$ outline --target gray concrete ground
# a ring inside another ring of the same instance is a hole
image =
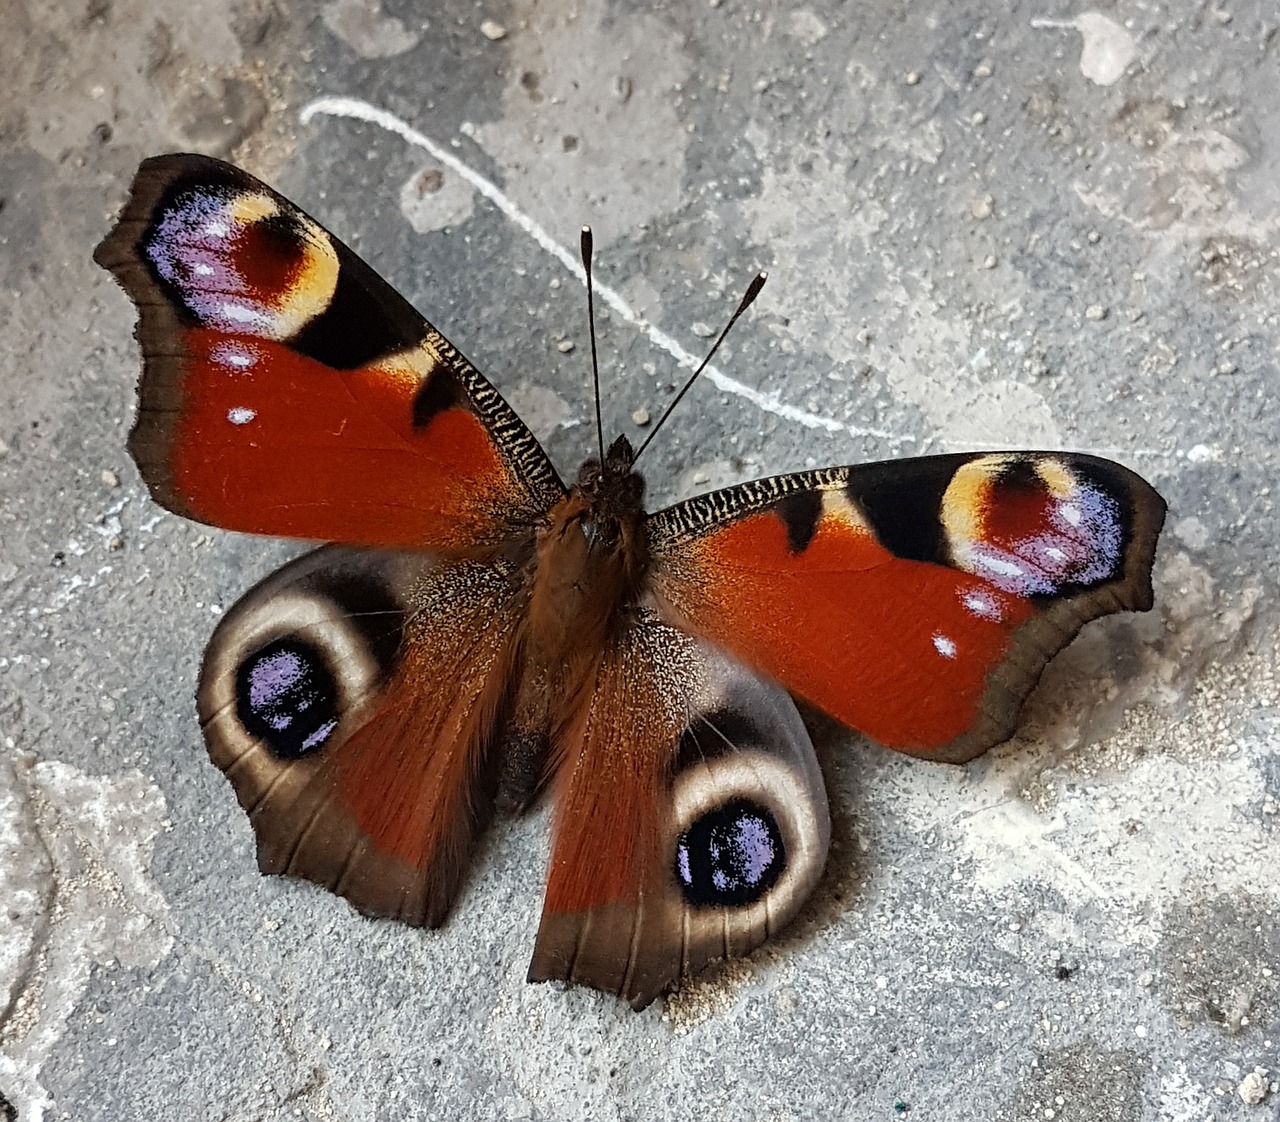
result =
[[[1116,0],[1099,11],[1053,0],[786,4],[778,0],[483,2],[204,0],[2,0],[0,85],[0,1118],[51,1119],[969,1119],[1178,1122],[1280,1119],[1280,796],[1275,577],[1280,313],[1280,16],[1271,0]],[[1149,477],[1170,501],[1152,614],[1093,625],[1048,671],[1016,740],[962,770],[899,758],[815,719],[836,820],[828,877],[787,937],[639,1014],[594,992],[524,984],[546,858],[545,814],[495,830],[449,925],[432,933],[371,921],[314,887],[257,876],[248,824],[202,749],[192,698],[195,669],[218,612],[296,548],[193,526],[152,506],[124,449],[138,372],[131,305],[90,259],[141,156],[175,148],[229,155],[278,185],[363,253],[488,372],[570,473],[589,448],[583,292],[550,249],[595,224],[601,277],[620,297],[600,314],[609,427],[661,409],[678,375],[668,342],[697,352],[757,266],[771,270],[765,294],[659,444],[647,468],[658,501],[763,472],[976,446],[1064,447],[1108,453]]]

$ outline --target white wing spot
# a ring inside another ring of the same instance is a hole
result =
[[[244,425],[254,420],[257,414],[255,410],[245,407],[234,407],[227,413],[227,418],[233,425]]]
[[[223,317],[230,321],[250,324],[259,322],[264,318],[259,310],[242,304],[227,302],[222,305],[220,310]]]
[[[234,344],[224,343],[215,347],[211,353],[211,357],[218,363],[241,370],[252,367],[257,362],[257,357],[252,351]]]
[[[991,597],[979,592],[971,592],[964,595],[962,602],[965,608],[978,617],[999,621],[1001,617],[999,607]]]
[[[206,263],[198,263],[193,267],[193,272],[199,276],[210,276],[214,274],[214,268]]]
[[[229,233],[229,227],[224,221],[215,219],[208,222],[204,228],[204,233],[212,238],[221,239],[226,238]]]
[[[978,554],[975,559],[975,563],[988,571],[1001,576],[1021,578],[1026,576],[1025,570],[1020,566],[1008,560],[987,554]]]
[[[935,648],[939,654],[948,659],[955,659],[957,652],[957,648],[955,642],[946,636],[936,632],[932,637],[932,641]]]
[[[1082,512],[1079,506],[1074,503],[1064,503],[1059,506],[1058,511],[1062,518],[1073,526],[1077,526],[1081,525],[1083,518]]]

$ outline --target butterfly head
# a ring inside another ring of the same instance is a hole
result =
[[[619,436],[609,447],[602,462],[594,456],[584,462],[579,472],[575,490],[592,510],[598,520],[614,520],[643,516],[644,481],[642,476],[633,469],[634,455],[632,445],[626,436]]]

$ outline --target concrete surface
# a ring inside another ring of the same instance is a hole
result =
[[[39,1119],[968,1119],[1178,1122],[1280,1119],[1280,807],[1275,554],[1280,323],[1280,16],[1272,0],[1117,0],[1097,12],[1062,0],[567,2],[172,0],[3,0],[0,72],[0,1064],[1,1118]],[[788,937],[639,1014],[597,993],[525,984],[546,855],[544,815],[495,830],[449,926],[433,934],[370,921],[312,886],[258,877],[248,824],[203,751],[192,705],[194,670],[218,612],[295,548],[194,527],[151,506],[124,449],[137,370],[131,305],[89,258],[142,155],[191,148],[233,157],[278,185],[361,251],[491,375],[570,472],[589,448],[583,293],[547,245],[573,246],[581,222],[596,226],[600,276],[620,297],[600,315],[610,429],[661,408],[678,376],[670,349],[701,350],[757,266],[771,270],[766,292],[647,461],[658,501],[761,472],[965,447],[1059,446],[1112,454],[1156,482],[1172,508],[1157,565],[1155,612],[1093,626],[1049,670],[1017,739],[963,770],[897,758],[816,719],[837,825],[828,878]]]

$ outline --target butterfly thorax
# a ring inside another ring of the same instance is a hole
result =
[[[649,557],[644,536],[643,479],[631,469],[632,451],[623,437],[610,448],[603,462],[588,459],[568,493],[551,508],[537,534],[517,657],[519,683],[506,736],[505,761],[498,798],[499,806],[514,810],[529,804],[546,778],[546,754],[560,729],[592,691],[594,673],[609,643],[630,623],[643,592]]]
[[[600,652],[612,629],[624,622],[641,597],[648,556],[644,535],[643,478],[631,469],[632,449],[624,436],[611,446],[602,463],[594,458],[584,463],[570,492],[549,511],[546,525],[539,531],[528,615],[529,637],[536,658],[563,666],[587,652]]]

